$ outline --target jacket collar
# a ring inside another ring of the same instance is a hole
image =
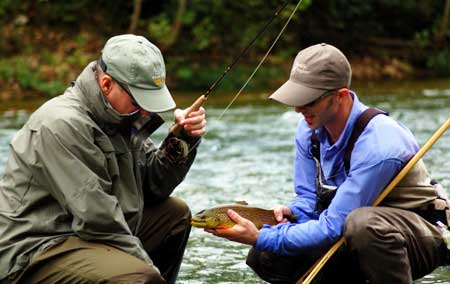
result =
[[[85,67],[75,82],[75,87],[80,91],[78,93],[82,102],[82,104],[87,110],[91,117],[103,128],[116,128],[120,125],[123,126],[127,124],[126,122],[135,119],[139,114],[127,116],[120,115],[117,111],[114,110],[106,98],[102,93],[99,87],[96,77],[96,72],[95,70],[96,62],[92,62]]]

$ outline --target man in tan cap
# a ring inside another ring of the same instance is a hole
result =
[[[300,51],[295,59],[289,80],[269,97],[274,100],[293,107],[304,116],[299,123],[295,139],[296,156],[294,164],[294,183],[296,196],[289,205],[274,207],[274,214],[279,224],[272,227],[265,225],[259,232],[253,223],[230,210],[227,215],[238,224],[230,229],[206,230],[220,237],[254,246],[248,254],[247,263],[260,277],[271,283],[295,283],[343,234],[346,241],[345,247],[328,263],[314,283],[363,283],[384,284],[389,283],[408,284],[430,272],[446,261],[447,250],[435,221],[447,223],[445,211],[448,207],[444,194],[439,195],[438,186],[432,183],[422,161],[416,165],[380,207],[370,207],[377,197],[408,161],[419,149],[417,142],[409,130],[382,112],[364,105],[350,88],[351,76],[351,67],[344,54],[335,47],[328,44],[318,44]],[[292,223],[282,218],[285,213],[297,215],[297,222]]]
[[[28,121],[12,140],[11,149],[4,176],[0,181],[0,283],[48,283],[175,283],[190,230],[190,211],[184,201],[169,196],[184,178],[194,160],[199,139],[205,132],[205,112],[204,108],[186,115],[179,108],[175,112],[175,122],[183,129],[177,137],[171,132],[157,148],[148,137],[164,122],[156,113],[174,110],[175,103],[165,84],[165,66],[160,50],[141,35],[119,35],[108,40],[98,61],[89,64],[63,95],[50,100],[33,113]]]

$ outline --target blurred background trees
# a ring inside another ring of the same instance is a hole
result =
[[[167,63],[168,83],[172,88],[186,90],[204,90],[218,76],[231,61],[253,38],[265,23],[284,2],[280,0],[252,0],[242,1],[220,0],[150,0],[119,1],[99,0],[94,1],[32,0],[24,1],[0,0],[0,13],[1,39],[0,44],[0,96],[5,99],[19,93],[24,97],[35,94],[55,95],[63,91],[89,61],[97,59],[105,40],[113,35],[130,32],[143,35],[160,47]],[[271,88],[286,79],[293,59],[298,50],[312,44],[323,42],[334,44],[346,53],[353,65],[355,79],[374,80],[450,76],[450,0],[417,1],[409,0],[303,0],[301,7],[270,56],[249,87],[255,89]],[[290,0],[288,6],[258,41],[235,71],[221,86],[224,90],[234,89],[242,84],[270,45],[297,3]]]

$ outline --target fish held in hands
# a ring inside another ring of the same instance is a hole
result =
[[[195,214],[192,218],[191,222],[192,226],[199,228],[206,228],[210,229],[227,228],[233,227],[236,224],[227,216],[227,211],[231,209],[238,213],[240,216],[253,222],[258,229],[262,228],[264,224],[272,226],[278,224],[275,218],[273,210],[269,210],[261,208],[249,206],[246,202],[240,202],[230,204],[220,205],[205,209]],[[293,215],[284,215],[284,218],[291,222],[296,222],[297,216]]]

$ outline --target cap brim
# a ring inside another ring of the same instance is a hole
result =
[[[269,98],[277,101],[283,104],[296,107],[297,106],[302,106],[307,104],[313,101],[322,95],[324,90],[311,88],[305,86],[289,80],[286,82],[271,95],[270,94]]]
[[[128,85],[130,91],[136,101],[141,108],[149,112],[163,112],[171,110],[175,108],[176,106],[175,102],[172,97],[168,89],[165,84],[159,89],[146,89],[138,88]]]

